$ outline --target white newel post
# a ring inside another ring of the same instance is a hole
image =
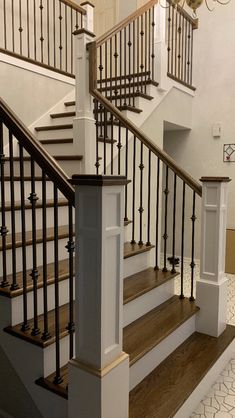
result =
[[[197,299],[197,305],[201,308],[197,318],[197,331],[213,336],[218,337],[225,329],[226,325],[227,303],[227,279],[225,273],[225,257],[226,235],[227,205],[229,178],[205,177],[201,179],[203,185],[202,192],[201,251],[201,258],[200,279],[197,283],[197,289],[196,293]]]
[[[84,18],[86,27],[78,30],[74,32],[75,42],[75,66],[76,86],[75,90],[76,114],[73,125],[74,151],[83,156],[83,159],[81,163],[81,174],[95,174],[96,170],[95,166],[96,158],[96,130],[93,109],[93,99],[89,92],[89,55],[87,49],[87,44],[94,40],[93,25],[93,6],[88,2],[84,2],[82,7],[87,10],[87,14]]]
[[[84,18],[85,22],[84,23],[84,28],[88,31],[92,33],[94,32],[94,8],[95,6],[89,1],[85,1],[80,4],[80,5],[82,8],[86,10],[86,14]]]
[[[165,0],[162,0],[161,5],[164,7],[161,7],[158,3],[155,7],[155,23],[156,21],[155,30],[155,34],[154,38],[155,46],[155,77],[159,84],[159,89],[166,90],[168,81],[167,74],[167,64],[168,60],[167,51],[167,46],[166,23],[166,19],[167,9],[165,8],[167,4]]]
[[[122,351],[123,303],[123,249],[124,187],[126,183],[125,177],[83,175],[85,176],[73,176],[72,182],[75,186],[76,202],[76,259],[76,282],[75,286],[76,300],[75,305],[76,341],[75,359],[70,361],[69,366],[69,418],[129,418],[129,356]]]

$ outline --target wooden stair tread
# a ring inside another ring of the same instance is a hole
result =
[[[50,125],[37,127],[33,128],[36,130],[34,131],[41,132],[45,131],[62,130],[73,129],[73,124],[63,124],[61,125]]]
[[[58,205],[56,206],[61,207],[68,206],[68,200],[66,199],[60,198],[62,199],[58,199]],[[53,208],[54,206],[54,200],[52,199],[48,199],[46,203],[46,207],[49,208]],[[22,206],[21,202],[16,201],[14,205],[14,208],[17,212],[17,210],[21,210]],[[25,202],[25,209],[27,210],[32,209],[32,205],[31,204],[27,199]],[[42,207],[42,201],[40,200],[39,199],[36,203],[36,209],[41,209]],[[10,202],[6,202],[5,206],[5,210],[8,211],[12,210],[11,209],[11,205]],[[1,211],[1,206],[0,208],[0,213]]]
[[[123,301],[124,305],[128,303],[142,295],[152,290],[157,287],[161,286],[164,283],[178,276],[179,272],[173,273],[169,272],[163,272],[160,270],[155,271],[154,268],[149,268],[147,269],[132,275],[124,279],[124,299]]]
[[[197,312],[199,309],[195,304],[195,302],[190,302],[188,298],[181,299],[176,295],[124,328],[123,333],[123,350],[130,355],[130,365],[132,365],[150,351],[182,324]]]
[[[137,244],[132,244],[128,242],[127,241],[124,245],[124,259],[137,255],[141,253],[147,252],[151,250],[151,249],[155,247],[152,245],[148,246],[144,244],[142,245],[135,243]]]
[[[66,144],[73,143],[73,138],[63,138],[61,139],[48,139],[40,140],[39,142],[44,145],[57,144]]]
[[[19,296],[23,294],[23,273],[19,271],[16,275],[16,281],[19,287],[17,290],[10,291],[10,286],[4,287],[0,287],[0,295],[5,296],[12,298]],[[58,280],[61,281],[65,280],[69,278],[69,259],[63,260],[58,260]],[[54,263],[48,263],[47,266],[47,285],[54,284]],[[27,292],[33,291],[33,285],[32,278],[30,275],[33,269],[27,269]],[[43,287],[43,266],[39,266],[38,269],[39,278],[38,276],[37,287],[38,289]],[[7,281],[12,284],[12,275],[7,275]],[[0,278],[0,282],[3,280]]]
[[[130,407],[129,418],[172,418],[191,394],[204,377],[235,338],[235,326],[227,325],[226,329],[222,335],[218,338],[213,337],[203,334],[195,333],[191,336],[180,346],[172,353],[150,374],[136,387],[130,392]]]
[[[44,315],[38,315],[38,326],[41,331],[41,333],[36,336],[32,336],[31,334],[34,323],[33,319],[28,321],[28,324],[30,328],[28,331],[21,331],[21,324],[12,327],[10,326],[5,328],[4,331],[10,334],[27,341],[35,345],[39,346],[43,348],[47,347],[55,342],[55,310],[48,311],[48,330],[51,337],[45,341],[42,339],[42,335],[44,324]],[[69,321],[69,303],[59,307],[59,326],[60,338],[62,338],[69,334],[67,329]]]
[[[123,348],[130,356],[130,366],[148,352],[177,327],[197,312],[198,310],[194,302],[191,302],[187,299],[180,300],[178,296],[175,296],[171,299],[128,326],[123,329]],[[68,372],[67,365],[60,370],[63,375],[63,382],[58,386],[53,383],[55,375],[54,373],[45,378],[38,379],[36,383],[43,387],[52,391],[67,399]],[[175,313],[176,311],[179,311],[176,316]],[[164,322],[167,324],[163,327]],[[133,418],[137,418],[134,415]],[[160,417],[163,418],[164,415]]]
[[[61,239],[66,238],[69,236],[69,232],[67,224],[63,226],[59,226],[58,229],[58,238]],[[54,239],[54,227],[49,227],[51,228],[47,228],[47,242],[49,241],[53,241]],[[22,233],[20,232],[15,234],[16,245],[16,249],[22,246]],[[26,234],[26,246],[31,245],[32,245],[32,231],[27,231]],[[6,248],[7,250],[12,248],[12,237],[9,233],[6,237]],[[37,244],[42,243],[42,229],[36,231],[36,242]],[[2,245],[0,245],[0,251],[2,251]]]
[[[64,112],[51,114],[50,117],[53,119],[55,119],[67,117],[75,117],[76,113],[75,111],[73,112]]]

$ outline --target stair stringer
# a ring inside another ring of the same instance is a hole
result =
[[[27,411],[23,409],[24,402],[30,402],[33,410],[37,412],[37,415],[30,415],[31,418],[67,418],[67,401],[51,392],[44,390],[36,385],[35,382],[40,376],[44,375],[44,357],[43,350],[39,347],[32,344],[27,344],[22,340],[14,337],[4,332],[3,329],[11,323],[11,311],[10,306],[11,300],[4,297],[0,296],[1,303],[0,304],[0,348],[8,359],[13,370],[17,378],[18,385],[24,399],[22,399],[22,408],[17,410],[17,415],[12,415],[21,418],[29,417],[29,415],[26,415]],[[15,398],[11,399],[16,402],[15,406],[17,409],[17,397],[15,392]],[[4,407],[4,410],[10,414],[12,414],[12,412]],[[55,359],[51,356],[51,363]],[[2,370],[1,362],[0,364],[0,369]],[[12,380],[10,384],[12,385]]]

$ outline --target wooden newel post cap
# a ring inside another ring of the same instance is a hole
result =
[[[80,6],[83,7],[87,5],[91,6],[91,7],[95,8],[95,5],[89,1],[85,1],[81,3]]]
[[[98,187],[109,186],[114,186],[121,185],[126,186],[130,181],[124,176],[118,176],[98,175],[73,175],[71,180],[70,181],[71,185],[82,186],[94,186]]]
[[[202,177],[200,180],[202,183],[209,182],[225,183],[225,182],[227,183],[231,181],[232,180],[228,177]]]

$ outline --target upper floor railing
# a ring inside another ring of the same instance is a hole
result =
[[[0,0],[0,51],[52,69],[70,75],[74,75],[73,38],[73,32],[83,27],[86,11],[71,0]]]
[[[183,9],[179,6],[175,6],[171,0],[167,0],[166,32],[167,34],[167,53],[168,57],[167,72],[168,76],[190,88],[195,89],[193,86],[193,42],[194,44],[193,36],[194,30],[198,28],[198,19],[194,19]]]

